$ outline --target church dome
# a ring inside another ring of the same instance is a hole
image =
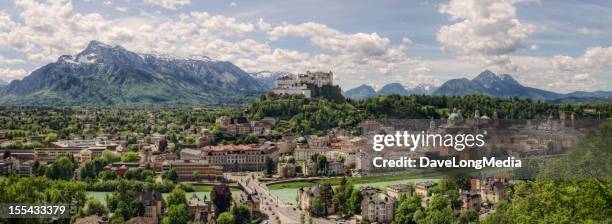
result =
[[[461,116],[457,113],[452,113],[450,114],[448,119],[451,120],[461,120]]]
[[[306,144],[308,143],[306,138],[302,136],[300,137],[298,137],[296,141],[298,144]]]

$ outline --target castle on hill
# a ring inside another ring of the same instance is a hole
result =
[[[315,88],[320,88],[326,85],[333,85],[333,72],[323,72],[319,71],[313,72],[308,71],[304,74],[300,74],[296,76],[292,75],[285,75],[278,78],[276,83],[276,87],[272,90],[275,94],[283,96],[288,95],[297,94],[301,94],[309,98],[314,97]]]

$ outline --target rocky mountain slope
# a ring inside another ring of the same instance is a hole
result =
[[[267,87],[230,62],[212,60],[208,58],[198,59],[183,59],[160,56],[149,54],[138,54],[130,51],[120,46],[112,46],[96,41],[91,41],[85,49],[76,55],[61,55],[56,62],[43,66],[21,80],[14,80],[0,92],[0,105],[46,105],[59,106],[82,105],[160,105],[201,104],[205,105],[243,103],[245,98],[254,98],[266,92]]]

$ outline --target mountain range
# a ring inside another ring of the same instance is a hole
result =
[[[261,71],[259,72],[249,73],[253,78],[257,80],[265,86],[268,90],[273,89],[276,85],[276,81],[278,77],[283,76],[290,75],[290,76],[295,75],[289,72],[281,71]]]
[[[530,87],[524,86],[517,81],[510,75],[506,74],[498,75],[488,70],[485,70],[471,80],[466,78],[454,79],[449,80],[437,88],[431,88],[427,91],[415,92],[415,90],[407,90],[401,85],[397,83],[387,84],[377,92],[370,86],[362,85],[344,92],[346,97],[354,99],[362,99],[379,95],[386,95],[395,94],[404,95],[429,94],[443,96],[485,95],[503,98],[515,97],[549,101],[556,103],[575,103],[598,102],[612,102],[612,91],[596,91],[592,92],[578,91],[565,94],[548,91]]]
[[[144,105],[223,104],[244,103],[246,98],[255,98],[266,92],[268,88],[241,69],[230,62],[213,60],[206,57],[195,59],[182,59],[149,54],[138,54],[119,46],[112,46],[96,41],[91,41],[85,49],[76,55],[61,55],[56,62],[48,64],[37,69],[21,80],[15,80],[0,89],[0,105],[46,105],[61,106],[84,105]]]
[[[439,87],[433,94],[435,95],[460,96],[474,94],[485,95],[503,98],[515,97],[549,101],[560,103],[571,102],[571,103],[598,102],[612,102],[612,91],[600,91],[588,92],[580,91],[563,94],[525,86],[522,85],[511,76],[507,74],[498,75],[488,70],[485,70],[471,80],[465,78],[449,80]]]
[[[343,93],[344,96],[351,99],[364,99],[377,96],[384,95],[398,94],[399,95],[415,95],[430,94],[437,90],[435,86],[427,84],[420,84],[413,88],[409,89],[398,83],[391,83],[387,84],[377,91],[371,86],[364,84],[349,90]]]
[[[263,71],[249,74],[230,62],[213,60],[207,57],[191,58],[176,58],[151,54],[141,54],[130,51],[119,45],[113,46],[96,41],[91,41],[84,50],[75,55],[62,55],[54,62],[38,68],[21,80],[14,80],[7,84],[0,81],[0,105],[35,106],[120,106],[143,105],[210,105],[243,104],[264,94],[275,86],[277,77],[293,74],[286,72]],[[422,94],[456,96],[475,94],[487,95],[503,98],[514,97],[544,100],[559,103],[612,102],[612,91],[576,92],[564,94],[523,86],[511,76],[506,74],[499,75],[487,70],[470,80],[465,78],[449,80],[439,87],[424,84],[408,89],[398,83],[387,84],[377,91],[369,85],[358,86],[343,93],[349,99],[363,99],[376,96],[393,94],[406,95]]]

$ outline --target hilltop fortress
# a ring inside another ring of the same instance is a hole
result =
[[[319,72],[321,71],[313,72],[307,71],[306,74],[300,74],[296,76],[292,75],[285,75],[278,78],[277,81],[276,87],[272,90],[275,94],[280,95],[302,94],[308,98],[314,97],[314,89],[322,87],[325,85],[333,85],[333,72]]]

